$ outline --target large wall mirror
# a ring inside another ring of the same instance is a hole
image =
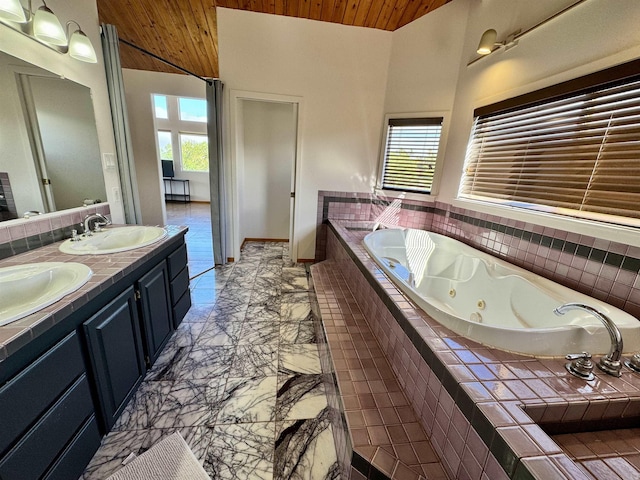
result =
[[[46,213],[81,206],[86,203],[106,201],[106,194],[92,100],[90,89],[4,53],[0,52],[0,186],[0,220],[21,217],[28,211]]]

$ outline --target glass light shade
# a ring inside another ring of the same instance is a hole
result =
[[[489,29],[484,32],[481,38],[480,42],[478,46],[477,53],[481,55],[487,55],[491,53],[495,45],[497,37],[497,32],[493,29]]]
[[[97,63],[96,53],[90,40],[81,30],[76,30],[71,36],[69,42],[69,47],[68,52],[71,57],[78,60],[89,63]]]
[[[27,22],[27,18],[25,14],[25,11],[22,6],[20,0],[0,0],[0,19],[7,20],[19,23],[23,23]]]
[[[67,46],[67,39],[64,29],[55,15],[50,9],[45,6],[41,6],[35,13],[33,23],[33,33],[36,38],[44,42],[60,46]]]

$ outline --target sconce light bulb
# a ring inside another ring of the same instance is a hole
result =
[[[496,30],[492,29],[487,29],[483,34],[477,49],[477,53],[481,55],[487,55],[491,53],[496,43],[497,35]]]
[[[22,6],[20,0],[0,0],[0,19],[19,23],[23,23],[27,22],[27,19],[24,8]]]
[[[68,52],[71,57],[78,60],[89,63],[97,63],[96,53],[90,40],[82,30],[76,30],[71,36],[69,42],[69,48]]]
[[[35,37],[44,42],[60,46],[66,46],[68,42],[64,29],[55,15],[47,6],[42,6],[35,12],[33,23],[33,31]]]

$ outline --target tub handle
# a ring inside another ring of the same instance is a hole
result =
[[[583,352],[578,354],[568,354],[565,358],[572,361],[564,365],[568,372],[575,376],[589,381],[594,379],[593,368],[594,364],[591,360],[592,356],[589,352]]]

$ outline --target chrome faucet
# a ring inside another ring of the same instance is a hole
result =
[[[584,310],[591,314],[602,322],[610,335],[611,343],[610,351],[606,356],[602,357],[597,365],[603,372],[613,376],[620,377],[622,365],[620,361],[623,349],[623,341],[621,333],[617,326],[609,317],[590,306],[578,303],[566,303],[554,309],[555,315],[564,315],[567,311],[575,309]]]
[[[92,231],[97,232],[101,231],[101,228],[111,224],[111,222],[108,218],[101,214],[97,213],[93,213],[86,216],[83,221],[84,233],[89,236],[92,235]],[[92,228],[92,221],[93,223],[93,231]]]
[[[23,214],[23,218],[28,219],[33,216],[40,215],[41,213],[41,212],[33,210],[29,211],[28,211]]]

